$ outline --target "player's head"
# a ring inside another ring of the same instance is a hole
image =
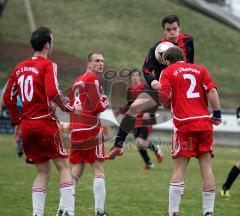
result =
[[[89,70],[94,73],[102,73],[104,68],[104,59],[102,54],[97,52],[91,52],[93,53],[89,53],[87,57],[87,66],[88,70]]]
[[[172,47],[169,48],[169,49],[164,52],[163,57],[166,62],[167,65],[173,64],[179,61],[184,61],[185,59],[184,54],[181,48],[180,48],[176,46]]]
[[[53,39],[52,32],[50,28],[44,26],[40,26],[34,31],[33,32],[31,36],[31,40],[30,41],[32,46],[35,51],[41,51],[45,48],[48,54],[51,53],[53,45]]]
[[[180,21],[178,17],[179,16],[173,15],[168,15],[162,19],[162,25],[165,35],[166,33],[166,37],[170,42],[175,43],[179,42],[178,41],[179,36],[181,29],[180,25]]]
[[[132,84],[134,84],[138,85],[140,83],[141,79],[141,71],[138,69],[132,69],[129,74],[129,77]]]

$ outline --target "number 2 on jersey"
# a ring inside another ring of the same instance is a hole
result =
[[[199,92],[194,92],[196,85],[196,78],[191,74],[183,74],[183,78],[185,79],[189,79],[190,80],[190,84],[189,88],[187,92],[187,98],[196,98],[200,97],[200,96]]]
[[[28,102],[32,101],[33,95],[33,79],[32,75],[27,76],[25,80],[25,75],[21,75],[18,79],[18,84],[20,85],[21,93],[21,99],[23,103],[25,100],[25,98]]]

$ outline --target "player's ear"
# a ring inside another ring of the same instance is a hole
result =
[[[169,66],[171,64],[169,60],[167,60],[165,61],[167,66]]]
[[[44,47],[47,49],[50,49],[51,46],[49,42],[47,42]]]

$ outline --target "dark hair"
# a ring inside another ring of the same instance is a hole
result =
[[[51,36],[52,32],[50,28],[44,26],[40,26],[33,32],[31,36],[31,40],[30,41],[32,46],[35,51],[41,51],[44,47],[44,46],[48,41],[51,45],[52,40]]]
[[[171,24],[175,22],[177,22],[178,26],[180,26],[180,21],[178,17],[179,16],[173,15],[169,15],[165,17],[162,19],[162,27],[165,28],[165,24],[167,23]]]
[[[92,61],[92,57],[95,53],[96,54],[102,55],[102,53],[98,52],[92,52],[88,54],[87,57],[87,62],[88,62]]]
[[[163,57],[165,61],[167,60],[171,63],[175,63],[179,61],[184,61],[185,59],[184,54],[181,48],[177,47],[178,46],[174,46],[169,48],[163,53]]]
[[[135,68],[131,70],[130,69],[129,78],[131,78],[132,74],[136,73],[137,72],[140,77],[141,75],[141,71],[139,69]]]

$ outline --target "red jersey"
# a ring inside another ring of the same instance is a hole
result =
[[[136,99],[140,93],[142,93],[143,90],[146,89],[146,86],[144,82],[141,82],[136,88],[134,85],[130,85],[129,89],[128,87],[127,98],[127,107],[129,107]],[[138,114],[136,120],[135,125],[136,129],[137,127],[141,127],[143,124],[142,114]]]
[[[193,64],[188,63],[181,61],[167,67],[162,73],[160,77],[160,89],[159,94],[160,98],[160,102],[164,104],[170,101],[171,105],[171,111],[173,116],[173,120],[174,124],[178,130],[185,132],[193,131],[197,131],[212,130],[212,125],[211,118],[210,114],[208,110],[207,92],[213,88],[217,88],[215,84],[211,78],[206,68]]]
[[[100,81],[98,77],[94,73],[90,72],[86,72],[86,73],[78,77],[74,82],[73,87],[69,94],[70,98],[70,103],[72,104],[76,103],[80,103],[82,107],[82,111],[81,111],[80,115],[70,114],[70,128],[72,132],[76,132],[80,129],[85,128],[92,129],[100,126],[99,117],[99,113],[104,111],[109,107],[109,103],[107,99],[103,94],[103,89]]]
[[[74,111],[74,108],[69,105],[62,95],[58,87],[57,74],[57,65],[52,61],[40,56],[36,57],[29,58],[17,65],[14,69],[9,79],[4,96],[4,101],[7,107],[12,119],[13,123],[19,123],[20,120],[25,119],[34,119],[51,118],[55,117],[55,109],[51,105],[51,101],[54,100],[59,106],[63,111],[72,112]],[[23,105],[22,109],[22,113],[20,114],[16,105],[17,95],[19,95]]]
[[[136,88],[134,85],[130,85],[130,87],[128,89],[128,95],[127,97],[128,103],[131,103],[136,100],[136,99],[140,93],[142,93],[143,90],[146,89],[146,86],[144,82],[141,82]]]

